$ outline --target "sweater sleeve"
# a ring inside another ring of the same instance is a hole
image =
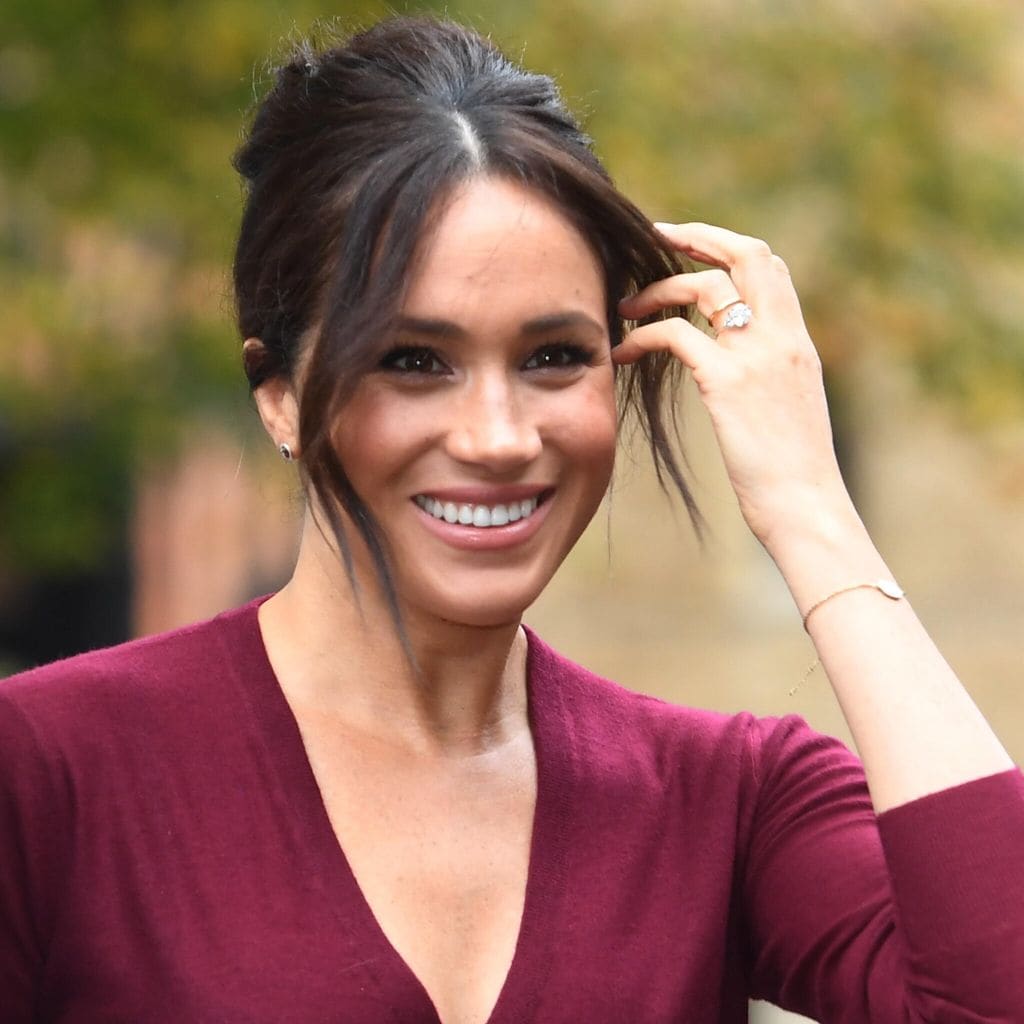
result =
[[[43,971],[59,877],[63,844],[58,838],[67,831],[66,802],[58,771],[44,758],[39,738],[18,704],[0,687],[0,988],[4,1024],[27,1024],[34,1019],[40,977]]]
[[[752,736],[752,754],[757,793],[742,883],[749,931],[752,995],[831,1024],[910,1022],[1003,1022],[1024,1020],[1024,855],[1024,777],[1016,770],[971,782],[875,816],[860,764],[838,741],[816,735],[799,719],[787,718]]]

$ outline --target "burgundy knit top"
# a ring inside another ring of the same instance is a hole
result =
[[[628,692],[567,661],[529,634],[529,712],[537,753],[538,790],[524,913],[514,960],[491,1018],[492,1024],[734,1024],[747,1020],[747,998],[763,998],[827,1022],[1024,1021],[1024,776],[1006,772],[922,799],[875,817],[859,763],[838,741],[817,735],[798,718],[769,719],[696,711]],[[387,941],[357,885],[329,822],[293,716],[267,660],[253,603],[196,626],[38,668],[0,683],[0,1022],[78,1024],[269,1024],[438,1024],[437,1014],[421,984]]]

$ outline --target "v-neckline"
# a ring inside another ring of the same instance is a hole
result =
[[[251,693],[251,708],[263,732],[270,766],[305,844],[301,854],[320,883],[355,957],[356,968],[369,976],[395,1021],[441,1024],[439,1014],[424,985],[384,933],[359,885],[332,824],[302,739],[300,727],[269,661],[258,620],[259,600],[245,606],[242,624],[260,670],[244,682]],[[567,887],[570,816],[575,766],[573,738],[550,650],[525,626],[528,645],[526,664],[528,717],[535,750],[537,787],[523,909],[512,961],[486,1024],[514,1024],[531,1018],[552,961],[551,940]]]

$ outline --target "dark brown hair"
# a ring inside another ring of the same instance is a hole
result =
[[[549,77],[528,72],[507,59],[490,41],[460,25],[430,18],[394,18],[327,49],[302,44],[278,71],[233,162],[247,189],[234,267],[238,325],[243,338],[258,337],[264,346],[247,357],[245,368],[252,389],[276,375],[292,375],[305,345],[299,432],[302,471],[335,537],[353,585],[352,557],[339,505],[369,547],[395,618],[400,621],[384,536],[350,482],[331,436],[337,413],[363,376],[380,362],[383,343],[400,308],[417,244],[457,185],[479,174],[499,176],[524,184],[549,198],[592,245],[604,272],[611,344],[620,342],[624,326],[616,310],[620,297],[682,268],[646,217],[617,191]],[[652,354],[619,372],[620,418],[635,410],[652,450],[659,481],[675,484],[697,529],[702,523],[673,448],[674,413],[666,423],[662,396],[677,383],[679,364],[667,354]]]

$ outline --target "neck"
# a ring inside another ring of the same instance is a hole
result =
[[[421,752],[451,755],[483,753],[520,738],[528,728],[526,700],[526,641],[517,621],[490,627],[466,626],[402,610],[410,652],[405,651],[375,579],[361,578],[361,594],[357,601],[335,552],[303,543],[292,580],[260,608],[259,619],[271,664],[293,709],[329,716],[336,725]]]

